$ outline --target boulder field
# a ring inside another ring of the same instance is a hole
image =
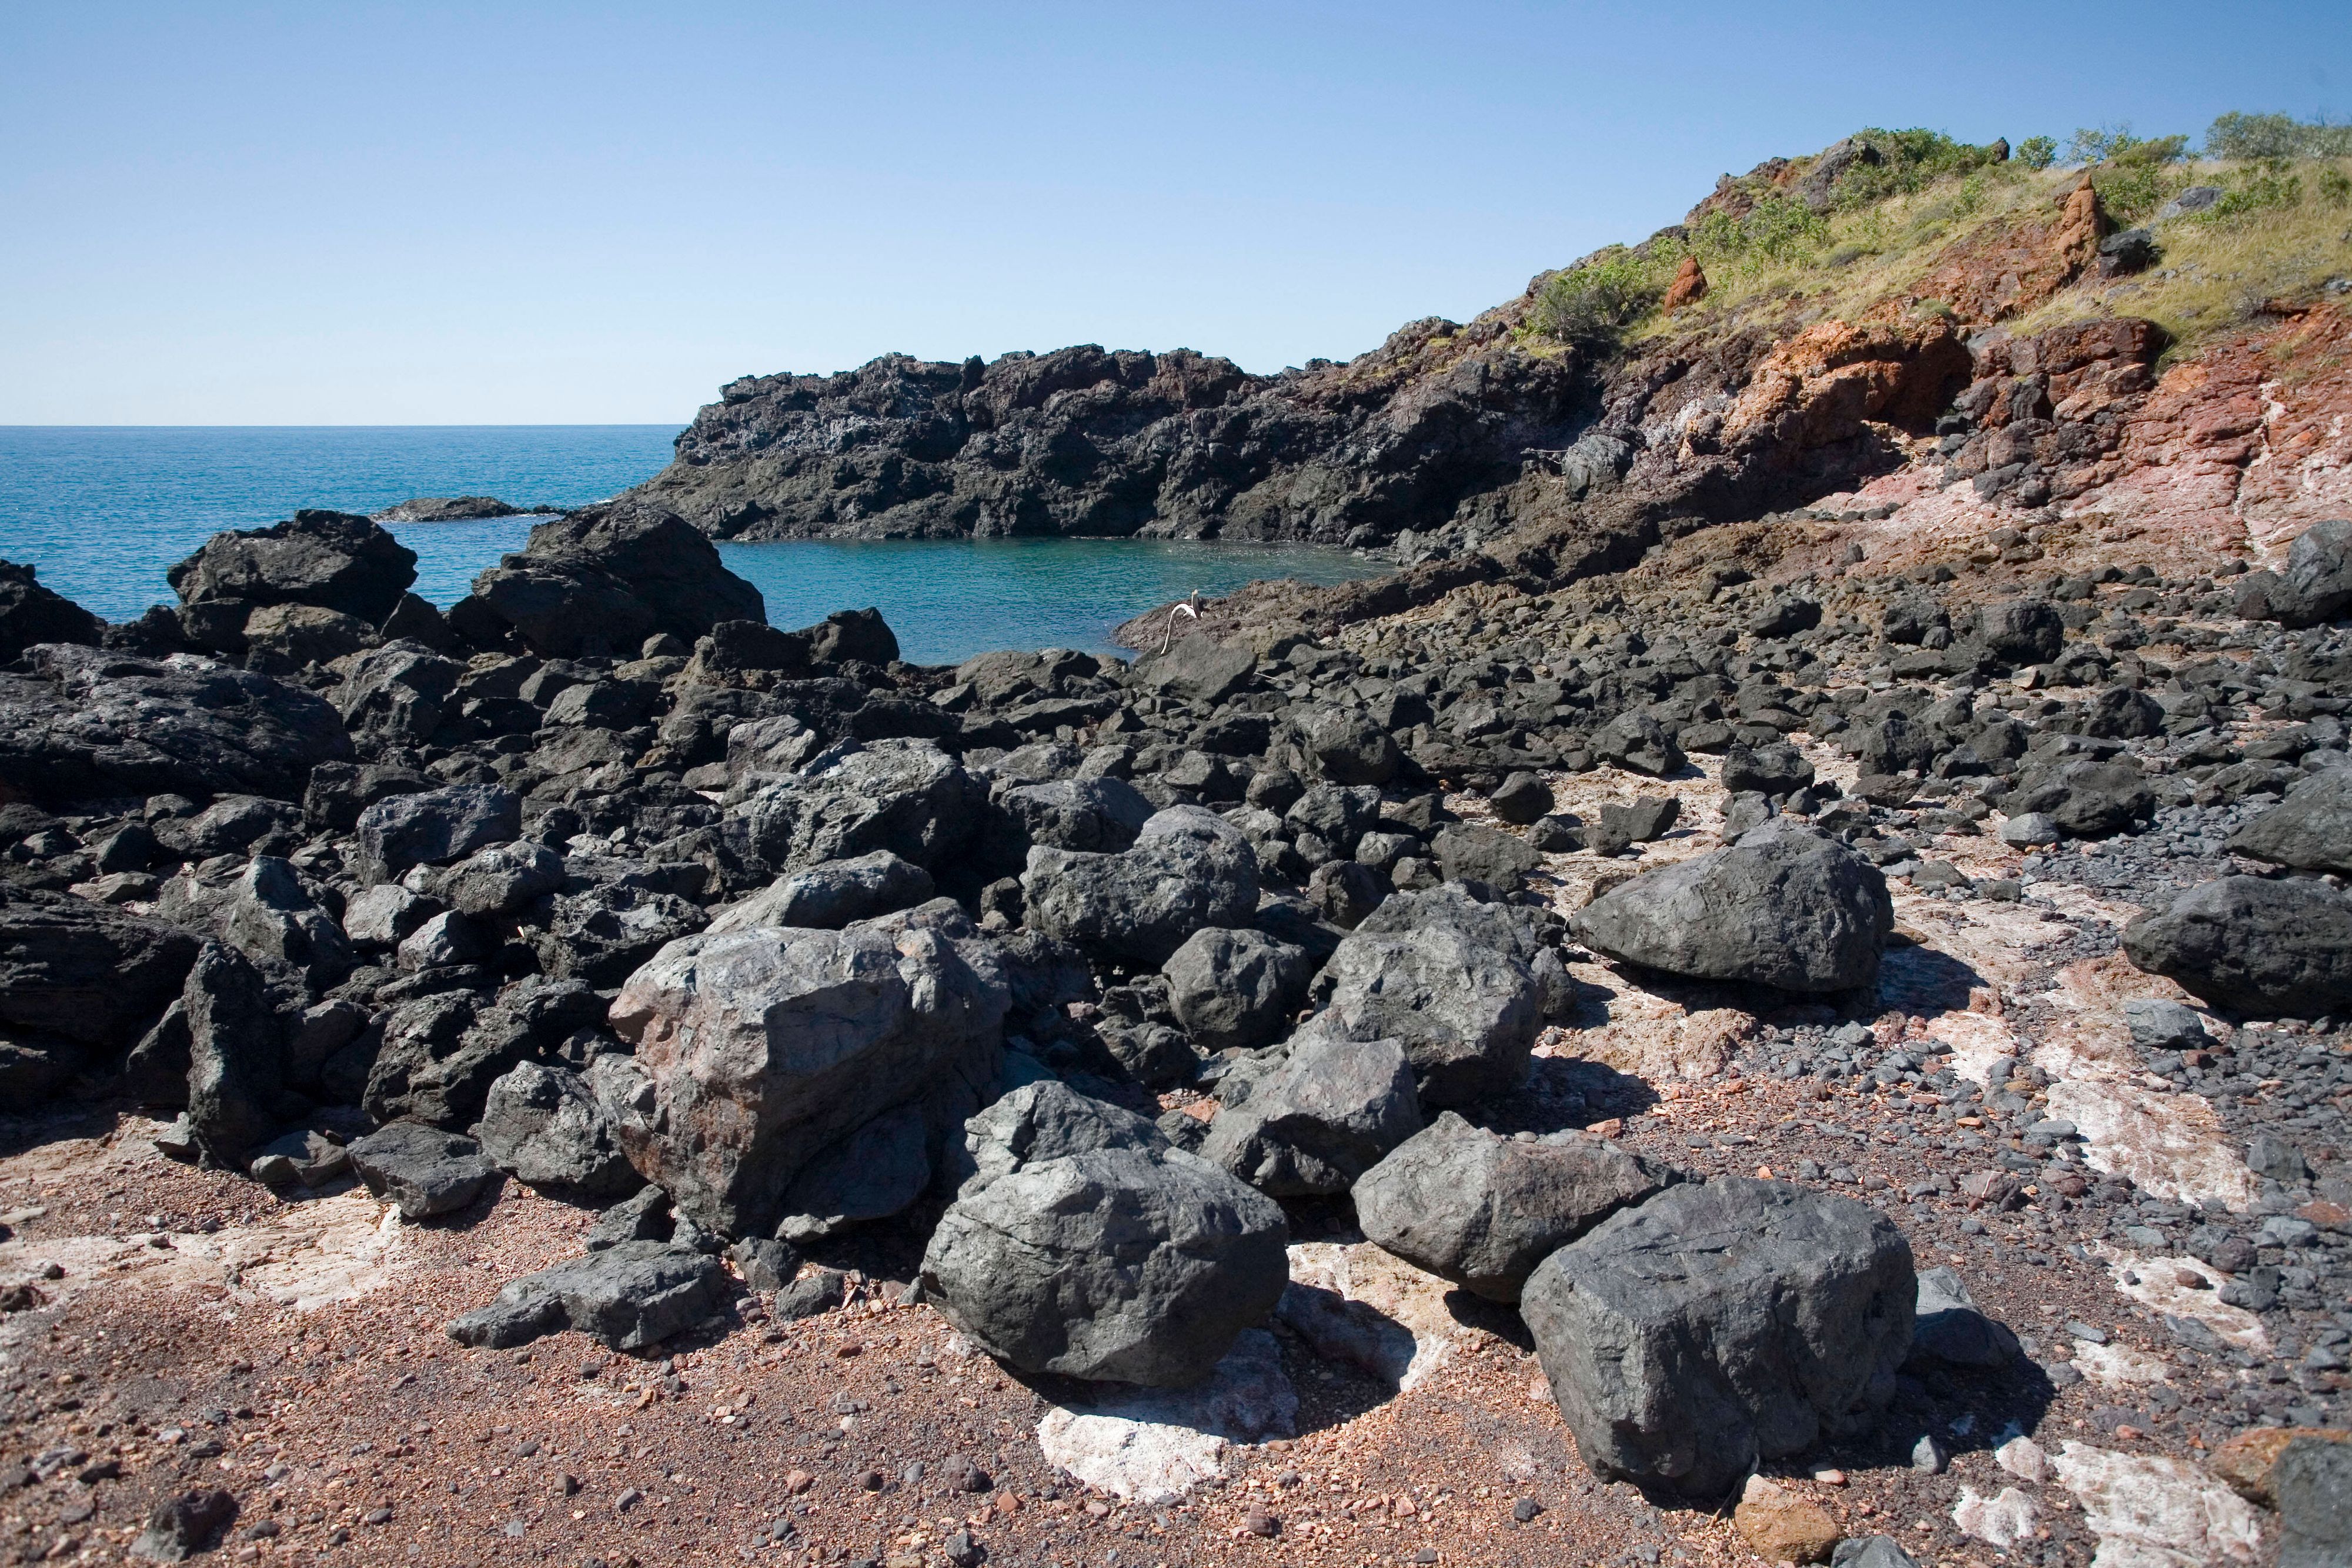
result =
[[[2242,460],[2225,523],[2122,501],[2168,451],[2185,473],[2245,388],[2224,345],[2192,388],[2133,323],[1971,336],[1914,312],[1900,325],[1797,327],[1703,371],[1690,400],[1567,354],[1506,366],[1511,321],[1264,384],[1200,357],[1053,356],[732,386],[655,486],[545,524],[446,612],[415,595],[414,557],[371,520],[326,511],[213,540],[170,575],[180,602],[112,627],[0,565],[0,1497],[19,1556],[302,1551],[476,1560],[503,1550],[902,1563],[1207,1561],[1271,1550],[1411,1562],[1937,1561],[2327,1562],[2352,1403],[2352,946],[2347,510],[2329,434],[2278,435],[2308,481],[2288,497]],[[708,536],[826,532],[804,430],[866,398],[933,424],[937,485],[892,501],[902,467],[824,479],[900,532],[988,531],[975,466],[1108,421],[1200,492],[1141,506],[1126,470],[1006,504],[1079,532],[1221,517],[1230,532],[1341,538],[1436,508],[1435,559],[1339,591],[1261,587],[1129,662],[1055,649],[913,666],[872,610],[781,630]],[[1404,353],[1489,358],[1307,522],[1268,497],[1402,408],[1363,392]],[[1465,454],[1551,440],[1547,512],[1479,500]],[[1150,433],[1170,419],[1256,454],[1250,484],[1183,467]],[[2033,243],[2096,267],[2097,206],[2079,187]],[[2281,421],[2345,390],[2326,366],[2278,391]],[[1484,516],[1517,542],[1473,552],[1461,528]]]

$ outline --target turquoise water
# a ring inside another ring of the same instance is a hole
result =
[[[673,426],[283,427],[0,427],[0,558],[34,564],[42,582],[114,622],[173,599],[163,573],[217,530],[268,526],[307,506],[372,514],[415,496],[492,495],[513,504],[573,507],[608,497],[654,475],[670,459]],[[772,623],[796,628],[843,608],[881,608],[910,661],[949,664],[993,648],[1065,646],[1108,653],[1111,628],[1140,611],[1194,591],[1219,594],[1262,577],[1336,582],[1386,570],[1384,565],[1334,549],[1171,541],[1055,540],[722,544],[729,567],[761,587]],[[463,596],[475,574],[525,542],[530,517],[389,527],[419,558],[417,592],[444,606]]]

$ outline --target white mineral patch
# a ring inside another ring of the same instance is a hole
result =
[[[2032,1533],[2038,1516],[2038,1508],[2032,1497],[2013,1487],[2005,1488],[1990,1498],[1965,1485],[1951,1517],[1963,1533],[2004,1551]]]
[[[1297,1406],[1297,1394],[1282,1368],[1278,1346],[1269,1332],[1245,1330],[1207,1383],[1190,1389],[1121,1388],[1095,1405],[1050,1408],[1036,1431],[1045,1458],[1086,1483],[1124,1499],[1153,1503],[1171,1500],[1223,1472],[1224,1458],[1231,1444],[1294,1435]]]
[[[2111,1452],[2070,1440],[2051,1462],[2058,1480],[2074,1493],[2100,1542],[2095,1568],[2213,1568],[2217,1564],[2253,1563],[2261,1551],[2261,1520],[2253,1507],[2200,1469],[2179,1459]]]
[[[2261,1319],[2250,1312],[2226,1304],[2219,1299],[2219,1289],[2229,1278],[2196,1259],[2166,1257],[2142,1258],[2104,1245],[2097,1249],[2109,1265],[2113,1281],[2118,1291],[2158,1312],[2191,1319],[2202,1323],[2228,1344],[2263,1355],[2271,1354],[2271,1343]],[[2198,1289],[2180,1283],[2179,1277],[2184,1271],[2210,1281],[2214,1288]]]

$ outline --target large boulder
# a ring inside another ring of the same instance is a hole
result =
[[[1304,1030],[1273,1067],[1251,1075],[1246,1099],[1229,1104],[1215,1116],[1199,1154],[1276,1198],[1340,1193],[1423,1125],[1411,1064],[1402,1045],[1392,1039],[1362,1042]]]
[[[497,1177],[497,1171],[473,1138],[410,1122],[394,1121],[352,1143],[347,1149],[352,1168],[373,1196],[394,1205],[407,1220],[424,1219],[461,1209],[474,1202]]]
[[[336,711],[320,697],[268,677],[189,656],[151,661],[73,644],[47,643],[28,651],[29,674],[0,674],[0,779],[37,799],[67,800],[94,796],[243,793],[299,800],[312,766],[352,758],[352,742]]]
[[[487,1157],[530,1186],[563,1198],[603,1206],[631,1195],[646,1184],[622,1151],[608,1117],[587,1080],[570,1071],[525,1061],[491,1084],[475,1135]]]
[[[2017,788],[2001,804],[2006,814],[2038,813],[2047,816],[2063,832],[2077,838],[2103,838],[2124,831],[2151,816],[2156,807],[2155,792],[2136,767],[2124,758],[2109,761],[2083,757],[2064,757],[2031,769],[2021,778]]]
[[[451,625],[476,643],[493,644],[511,635],[542,656],[634,655],[647,638],[663,632],[691,642],[724,621],[765,622],[764,601],[757,588],[726,570],[709,538],[671,513],[615,501],[535,526],[524,549],[478,576],[471,595],[450,611]]]
[[[716,934],[760,925],[832,929],[923,903],[935,894],[934,879],[927,871],[884,849],[863,855],[816,864],[782,877],[766,888],[714,913],[708,930]]]
[[[37,583],[35,567],[0,559],[0,666],[11,663],[34,644],[48,643],[96,644],[104,632],[105,623],[81,606]]]
[[[2292,789],[2284,802],[2237,829],[2227,847],[2241,855],[2304,871],[2352,874],[2352,766],[2329,768]]]
[[[1099,777],[1013,784],[998,789],[993,803],[1024,849],[1031,845],[1095,852],[1117,852],[1130,848],[1155,810],[1148,799],[1123,779]]]
[[[2292,627],[2315,626],[2335,620],[2352,606],[2352,520],[2334,519],[2315,524],[2294,540],[2282,573],[2263,585],[2261,615]]]
[[[1501,905],[1479,905],[1454,888],[1389,899],[1338,945],[1318,981],[1327,1003],[1304,1029],[1355,1041],[1398,1040],[1411,1062],[1422,1102],[1433,1106],[1463,1105],[1517,1086],[1524,1078],[1544,1011],[1545,986],[1534,970],[1532,946]]]
[[[395,643],[357,654],[340,666],[344,678],[334,697],[348,729],[355,736],[364,735],[382,744],[415,747],[428,741],[455,707],[455,695],[467,666],[412,643]]]
[[[1304,950],[1252,929],[1205,928],[1190,936],[1162,965],[1173,1012],[1198,1049],[1213,1054],[1230,1049],[1257,1049],[1280,1039],[1306,995],[1315,967]]]
[[[545,974],[603,988],[616,987],[669,944],[705,928],[708,917],[701,907],[683,897],[625,882],[595,883],[542,900],[530,939]]]
[[[2352,900],[2318,880],[2273,881],[2254,876],[2230,876],[2198,884],[2177,896],[2167,909],[2140,915],[2125,928],[2121,943],[2129,960],[2144,971],[2170,977],[2209,1004],[2231,1008],[2255,1016],[2314,1018],[2341,1009],[2352,998]]]
[[[1872,984],[1895,920],[1885,878],[1875,867],[1835,840],[1776,818],[1723,849],[1635,877],[1589,904],[1571,922],[1575,935],[1588,946],[1614,959],[1674,975],[1761,984],[1801,995],[1839,992]]]
[[[883,851],[933,872],[964,853],[972,841],[987,804],[986,784],[928,740],[895,738],[833,747],[801,772],[777,776],[753,774],[749,794],[730,807],[730,815],[740,820],[751,844],[767,864],[786,872]]]
[[[1763,1180],[1732,1177],[1673,1186],[1635,1207],[1622,1210],[1544,1260],[1525,1284],[1520,1305],[1559,1406],[1586,1463],[1600,1476],[1697,1497],[1720,1497],[1754,1468],[1867,1429],[1895,1395],[1896,1370],[1911,1348],[1916,1283],[1909,1245],[1887,1218],[1853,1201]]]
[[[1208,1378],[1240,1333],[1264,1320],[1287,1284],[1286,1227],[1280,1207],[1216,1166],[1171,1146],[1150,1122],[1049,1082],[1020,1088],[970,1120],[966,1147],[975,1169],[935,1228],[921,1268],[927,1299],[982,1347],[1018,1370],[1163,1386],[1187,1385]]]
[[[47,1097],[78,1072],[102,1065],[134,1044],[160,1013],[178,997],[199,949],[200,938],[176,926],[65,894],[28,892],[0,881],[0,1103],[27,1107]]]
[[[1202,807],[1178,806],[1155,813],[1142,827],[1132,848],[1116,854],[1033,848],[1021,880],[1031,926],[1109,957],[1153,966],[1165,963],[1190,936],[1204,928],[1245,926],[1255,911],[1259,890],[1255,850],[1235,827]]]
[[[1450,1111],[1365,1172],[1352,1190],[1358,1218],[1367,1238],[1400,1258],[1496,1301],[1516,1302],[1528,1278],[1544,1259],[1627,1205],[1641,1202],[1675,1178],[1675,1173],[1604,1139],[1573,1130],[1538,1137],[1506,1137],[1472,1124]]]
[[[442,990],[400,1002],[378,1016],[355,1049],[367,1066],[360,1094],[364,1109],[380,1121],[404,1118],[447,1129],[468,1128],[482,1115],[491,1086],[518,1064],[549,1055],[571,1036],[600,1020],[605,1005],[596,992],[576,979],[533,977],[509,988],[492,1003],[467,990]]]
[[[506,789],[488,784],[457,784],[425,791],[389,796],[366,808],[357,818],[356,869],[369,883],[395,881],[414,866],[445,864],[521,836],[520,800]]]
[[[352,955],[343,929],[318,902],[289,862],[277,856],[261,855],[255,858],[231,886],[218,912],[221,936],[248,956],[297,975],[313,995],[344,980],[352,967]]]
[[[635,1044],[646,1090],[619,1123],[623,1145],[640,1172],[669,1191],[679,1211],[707,1228],[741,1239],[770,1234],[785,1214],[785,1188],[819,1155],[881,1113],[948,1090],[954,1080],[984,1084],[996,1076],[1006,990],[976,973],[944,936],[909,925],[894,933],[861,925],[839,932],[755,926],[675,941],[629,978],[610,1008],[612,1027]]]
[[[492,1349],[511,1348],[567,1329],[575,1330],[617,1351],[642,1351],[702,1322],[725,1300],[730,1281],[718,1257],[656,1240],[625,1240],[516,1281],[503,1287],[490,1303],[465,1313],[446,1325],[446,1333],[460,1343]]]
[[[1972,637],[1995,661],[2010,666],[2047,664],[2057,659],[2063,647],[2064,622],[2054,607],[2036,600],[2020,600],[1984,607],[1977,612]]]
[[[234,947],[207,941],[186,976],[182,999],[188,1044],[187,1120],[191,1139],[205,1161],[227,1168],[243,1169],[248,1154],[302,1108],[300,1101],[289,1095],[287,1052],[291,1020],[279,1009],[260,970]]]
[[[227,604],[254,608],[285,604],[310,605],[347,614],[372,626],[383,622],[415,580],[415,554],[368,517],[326,510],[300,510],[291,519],[260,530],[217,533],[194,555],[171,568],[166,577],[184,605]]]

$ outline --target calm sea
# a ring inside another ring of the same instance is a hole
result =
[[[372,514],[415,496],[492,495],[517,506],[572,507],[608,497],[654,475],[669,460],[675,426],[283,427],[0,427],[0,558],[34,564],[43,582],[113,621],[173,599],[163,573],[219,529],[261,528],[307,506]],[[761,588],[773,623],[800,627],[840,608],[880,607],[910,660],[943,664],[993,648],[1066,646],[1109,652],[1109,629],[1139,611],[1197,590],[1214,595],[1264,576],[1337,582],[1387,569],[1340,550],[1165,541],[1024,540],[721,545],[730,567]],[[525,541],[528,518],[391,527],[419,557],[417,592],[445,606],[463,595],[475,574]]]

